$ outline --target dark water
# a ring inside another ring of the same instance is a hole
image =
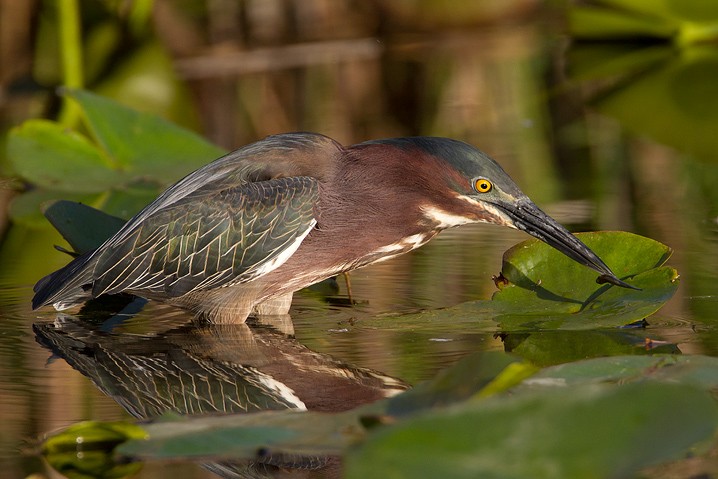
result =
[[[400,127],[393,121],[377,119],[371,128],[347,130],[345,117],[318,117],[316,111],[287,129],[312,129],[335,135],[345,142],[398,134],[450,135],[473,143],[497,157],[528,195],[550,214],[574,230],[627,230],[664,242],[675,250],[669,263],[681,273],[679,292],[640,331],[630,332],[637,350],[644,348],[644,338],[673,345],[684,354],[718,355],[718,134],[717,48],[705,47],[676,54],[651,52],[650,62],[605,76],[589,70],[566,75],[587,53],[573,47],[568,55],[533,24],[488,33],[479,30],[432,46],[394,45],[382,59],[385,74],[401,77],[413,71],[426,87],[403,91],[388,81],[383,92],[396,105],[411,105],[413,127]],[[189,368],[218,368],[217,364],[271,366],[273,373],[292,379],[295,390],[306,390],[311,405],[333,411],[425,379],[471,352],[508,349],[496,330],[454,331],[450,322],[438,328],[385,326],[384,319],[421,310],[431,310],[489,297],[495,289],[491,276],[500,271],[502,253],[526,235],[492,226],[468,226],[445,232],[428,245],[405,256],[351,273],[352,305],[343,278],[338,278],[338,291],[301,293],[293,305],[291,325],[261,326],[254,332],[239,328],[223,333],[190,325],[187,315],[150,306],[136,316],[107,325],[85,324],[50,311],[30,311],[31,284],[67,260],[51,247],[62,240],[39,220],[33,224],[11,226],[0,251],[0,466],[3,477],[23,477],[48,470],[39,458],[28,453],[40,435],[82,420],[113,420],[131,417],[115,400],[142,416],[163,407],[138,398],[136,389],[110,382],[110,364],[136,370],[126,357],[166,355]],[[148,464],[137,477],[210,477],[199,466]],[[373,378],[355,391],[357,381],[338,384],[314,372],[302,381],[301,364],[306,371],[342,371],[343,376]],[[196,384],[196,403],[183,401],[180,410],[232,409],[217,398],[201,400],[201,387]],[[81,361],[87,350],[119,353],[100,368]],[[344,104],[329,91],[323,97],[328,110]],[[57,354],[61,346],[70,359],[61,359]],[[286,354],[284,363],[269,351]],[[38,344],[33,324],[44,339]],[[576,334],[575,341],[594,339]]]

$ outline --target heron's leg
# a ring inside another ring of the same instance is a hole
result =
[[[292,302],[293,292],[291,292],[283,295],[270,298],[254,306],[252,314],[261,316],[266,315],[283,315],[288,313]]]

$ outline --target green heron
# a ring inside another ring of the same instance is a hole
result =
[[[243,322],[249,314],[286,314],[294,291],[338,274],[401,255],[426,243],[443,229],[469,223],[486,222],[517,228],[539,238],[576,261],[600,273],[599,281],[627,287],[593,251],[537,207],[517,186],[494,160],[471,145],[447,138],[417,137],[376,140],[345,147],[325,136],[311,133],[293,133],[271,136],[233,152],[186,176],[159,196],[96,250],[84,254],[36,283],[33,309],[50,304],[60,311],[101,295],[125,292],[173,304],[216,322]]]

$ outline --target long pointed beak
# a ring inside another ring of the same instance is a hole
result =
[[[577,262],[590,268],[600,273],[597,283],[609,283],[621,287],[639,290],[639,289],[617,278],[611,270],[593,251],[556,221],[541,210],[528,199],[523,199],[514,204],[506,204],[496,205],[508,215],[516,228],[526,232],[555,248]]]

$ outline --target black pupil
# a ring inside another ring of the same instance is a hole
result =
[[[479,189],[482,190],[487,190],[489,187],[487,182],[480,182],[479,185]]]

